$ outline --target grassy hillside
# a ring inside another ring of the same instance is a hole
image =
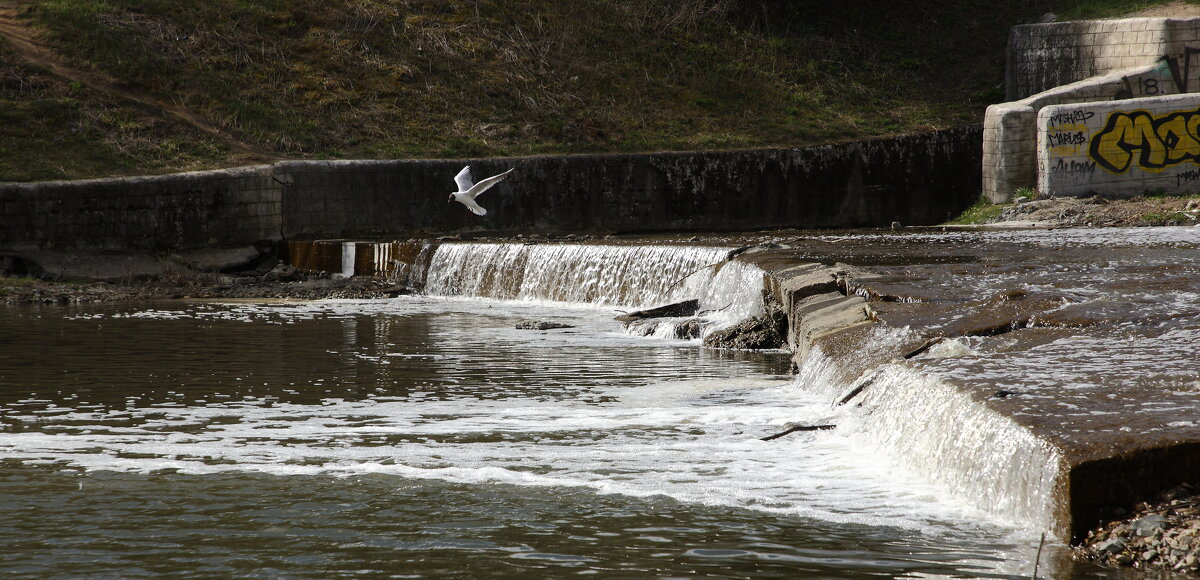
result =
[[[278,158],[413,158],[804,145],[956,126],[980,120],[984,106],[1001,98],[1007,28],[1053,10],[1061,16],[1119,12],[1156,2],[974,1],[895,2],[853,0],[837,3],[797,0],[280,0],[35,0],[0,3],[0,22],[24,31],[34,49],[0,37],[0,181],[56,179],[217,167]]]

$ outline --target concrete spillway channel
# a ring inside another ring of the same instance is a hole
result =
[[[1176,484],[1200,480],[1200,239],[1197,228],[850,235],[821,234],[789,239],[730,258],[747,271],[762,272],[763,308],[784,310],[797,380],[855,418],[838,429],[852,430],[923,473],[944,489],[1003,520],[1052,532],[1063,540],[1078,539],[1094,525]],[[310,269],[389,276],[402,284],[421,285],[438,247],[432,243],[367,244],[297,242],[288,245],[292,262]],[[507,249],[512,264],[533,263],[515,243]]]

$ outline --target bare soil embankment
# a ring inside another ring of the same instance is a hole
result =
[[[992,225],[1005,225],[1023,227],[1115,227],[1181,225],[1194,225],[1200,222],[1200,196],[1180,197],[1144,197],[1122,200],[1111,200],[1100,197],[1084,198],[1062,197],[1031,201],[1023,201],[999,207],[995,214],[983,222]]]

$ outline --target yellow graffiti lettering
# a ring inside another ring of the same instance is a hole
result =
[[[1147,113],[1139,111],[1134,113],[1115,113],[1110,115],[1108,125],[1092,140],[1091,155],[1094,160],[1112,171],[1123,172],[1130,167],[1135,151],[1140,151],[1143,158],[1152,163],[1157,160],[1159,166],[1165,158],[1165,151],[1154,130],[1152,119]]]
[[[1176,164],[1194,158],[1200,154],[1200,142],[1188,132],[1188,120],[1181,116],[1175,115],[1167,119],[1155,129],[1160,142],[1167,146],[1165,164]]]
[[[1125,172],[1135,165],[1147,170],[1158,170],[1167,166],[1189,161],[1200,163],[1200,109],[1189,111],[1177,111],[1156,117],[1145,111],[1116,112],[1109,114],[1103,129],[1091,137],[1088,156],[1106,170],[1117,173]]]

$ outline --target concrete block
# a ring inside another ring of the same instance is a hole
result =
[[[1039,190],[1057,195],[1085,195],[1095,192],[1110,195],[1137,195],[1147,190],[1160,190],[1181,194],[1190,188],[1200,154],[1200,139],[1189,126],[1194,127],[1185,117],[1200,108],[1200,94],[1179,95],[1047,107],[1039,112],[1038,175]],[[1063,146],[1060,133],[1054,133],[1053,120],[1065,116],[1075,118],[1078,138],[1071,146]]]

